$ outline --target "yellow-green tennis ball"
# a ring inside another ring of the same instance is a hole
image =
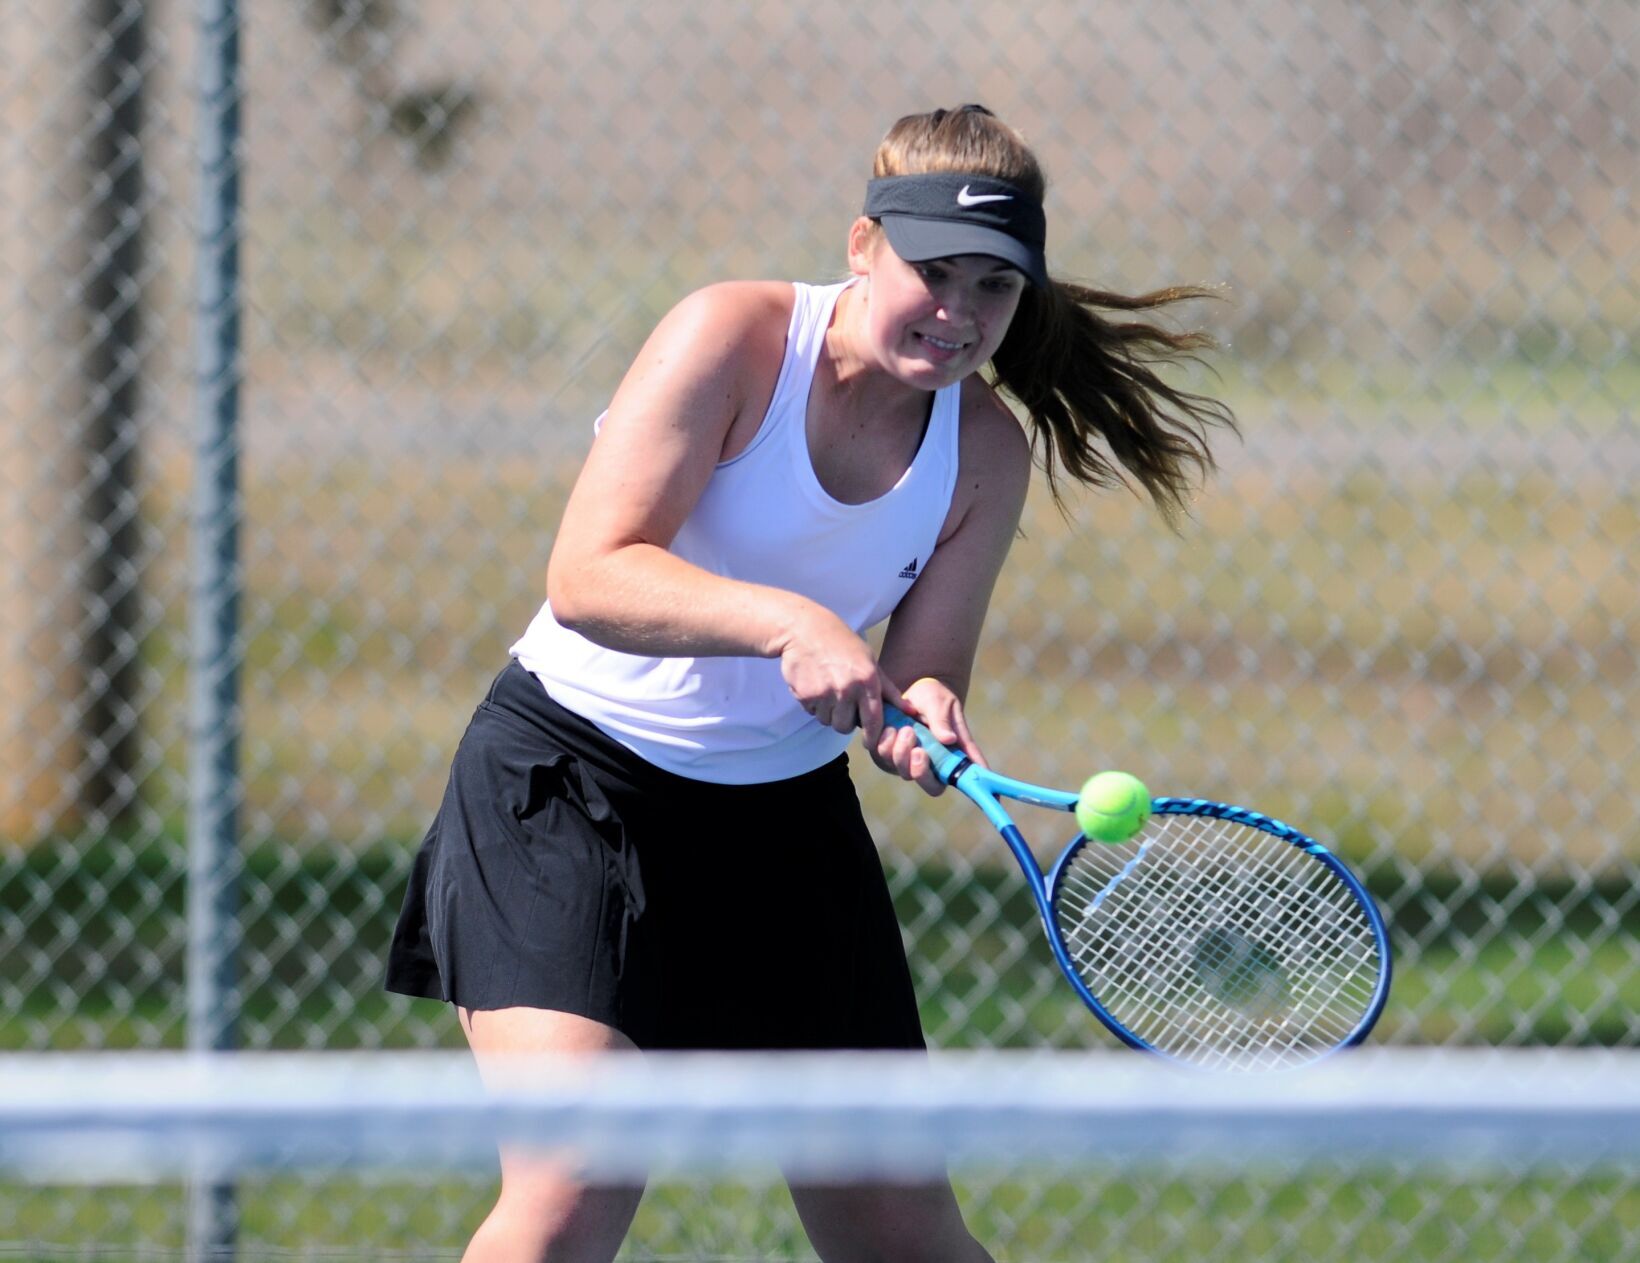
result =
[[[1105,771],[1090,777],[1081,789],[1075,811],[1077,823],[1088,838],[1113,844],[1126,841],[1141,831],[1150,817],[1151,801],[1148,789],[1135,777],[1125,772]]]

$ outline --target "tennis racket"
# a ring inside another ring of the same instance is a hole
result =
[[[888,707],[887,724],[913,728],[941,781],[962,791],[999,830],[1026,874],[1054,956],[1079,997],[1108,1029],[1130,1046],[1208,1070],[1253,1071],[1297,1067],[1364,1040],[1382,1012],[1392,977],[1385,922],[1361,882],[1320,843],[1281,822],[1245,808],[1194,798],[1154,797],[1149,821],[1136,837],[1115,845],[1076,836],[1045,875],[1001,799],[1072,812],[1079,795],[1025,783],[981,767],[896,708]]]

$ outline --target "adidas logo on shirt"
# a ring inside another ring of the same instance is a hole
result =
[[[900,570],[898,577],[902,579],[915,579],[918,575],[918,558],[914,557],[907,565]]]

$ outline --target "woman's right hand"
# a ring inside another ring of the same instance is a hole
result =
[[[904,699],[879,666],[869,644],[842,621],[825,608],[807,603],[798,611],[779,649],[782,676],[799,704],[820,723],[842,734],[861,728],[869,748],[874,747],[883,728],[884,702],[903,707]]]

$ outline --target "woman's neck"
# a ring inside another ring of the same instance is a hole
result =
[[[869,352],[869,341],[865,335],[866,295],[864,282],[857,281],[839,294],[816,367],[815,386],[823,390],[829,401],[843,411],[887,419],[902,415],[917,420],[919,427],[927,412],[929,392],[906,384],[892,375]]]

